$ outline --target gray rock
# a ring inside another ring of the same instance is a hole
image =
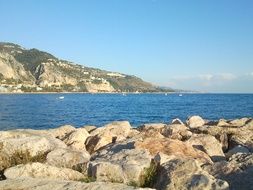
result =
[[[202,134],[195,134],[191,136],[191,137],[187,142],[193,146],[193,147],[203,151],[209,155],[213,161],[218,161],[225,160],[225,156],[222,150],[222,146],[220,142],[214,137],[210,135]]]
[[[138,185],[142,184],[141,177],[144,173],[145,169],[150,167],[152,157],[148,151],[139,149],[134,149],[134,144],[130,142],[128,143],[118,144],[111,146],[107,147],[107,148],[100,151],[94,155],[92,160],[89,164],[88,171],[89,171],[88,175],[97,179],[97,181],[114,182],[118,182],[127,184],[132,183],[138,184]]]
[[[156,182],[154,186],[156,189],[167,190],[185,190],[189,189],[194,190],[228,190],[229,186],[227,182],[217,179],[210,175],[202,169],[196,161],[192,159],[187,159],[175,158],[177,159],[172,159],[165,163],[161,165],[161,168],[158,174]]]
[[[233,155],[239,153],[247,153],[245,154],[249,153],[249,150],[246,148],[240,145],[238,145],[236,146],[230,150],[226,153],[226,158],[229,158]]]
[[[246,130],[242,129],[244,128],[239,128],[236,133],[232,134],[230,138],[230,142],[231,146],[233,146],[240,145],[245,147],[252,152],[253,152],[253,131],[251,130],[244,129]]]
[[[205,168],[209,173],[217,178],[224,180],[225,180],[229,183],[230,189],[231,190],[236,190],[240,189],[241,190],[245,190],[252,189],[253,185],[253,154],[245,154],[237,153],[239,154],[235,154],[230,157],[229,161],[227,161],[217,162],[212,165],[206,166]]]

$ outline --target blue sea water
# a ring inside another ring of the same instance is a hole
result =
[[[0,130],[6,130],[20,128],[26,128],[41,129],[54,128],[64,124],[71,124],[77,127],[85,125],[92,125],[101,126],[107,123],[118,120],[128,120],[134,126],[138,126],[145,123],[158,122],[169,122],[176,117],[186,121],[188,116],[195,115],[199,115],[206,119],[213,120],[217,120],[221,118],[230,119],[253,116],[253,94],[183,94],[183,97],[176,94],[169,94],[166,96],[163,94],[128,94],[126,97],[121,94],[13,94],[9,95],[0,95]],[[59,99],[60,96],[64,96],[64,99]]]

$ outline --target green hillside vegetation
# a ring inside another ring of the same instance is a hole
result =
[[[22,76],[18,76],[19,80],[15,80],[11,78],[4,78],[5,75],[0,72],[0,81],[5,81],[5,84],[13,85],[22,84],[21,90],[25,92],[41,91],[42,92],[88,92],[87,84],[93,85],[92,89],[97,89],[101,88],[100,92],[106,92],[110,89],[111,90],[115,89],[116,92],[164,92],[162,91],[169,92],[173,90],[169,89],[164,89],[157,87],[134,76],[111,72],[106,71],[99,69],[86,67],[82,65],[74,64],[65,60],[61,60],[46,52],[35,49],[25,49],[18,45],[11,43],[0,43],[0,54],[4,52],[2,61],[6,61],[8,66],[9,65],[15,64],[4,57],[7,54],[11,56],[16,60],[18,64],[21,64],[27,73],[27,77]],[[13,67],[17,72],[17,67]],[[39,85],[43,83],[43,87]],[[25,85],[29,83],[29,85]]]
[[[14,56],[16,60],[24,65],[25,69],[31,71],[31,73],[34,73],[36,69],[41,63],[45,62],[49,59],[56,59],[55,57],[50,54],[49,54],[45,52],[40,51],[36,49],[33,49],[29,50],[23,50],[22,53],[18,53]]]

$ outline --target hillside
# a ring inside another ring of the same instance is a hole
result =
[[[115,72],[111,72],[87,67],[67,61],[59,59],[49,53],[34,49],[26,49],[18,45],[10,43],[2,43],[0,45],[0,92],[96,92],[159,92],[165,90],[155,86],[136,77]]]

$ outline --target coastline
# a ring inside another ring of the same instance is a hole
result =
[[[154,123],[144,124],[138,128],[133,128],[128,121],[115,121],[98,128],[94,126],[84,126],[78,129],[68,124],[57,128],[44,130],[20,129],[5,131],[0,131],[0,151],[5,154],[0,154],[0,189],[6,190],[18,188],[27,189],[37,188],[42,190],[53,186],[63,190],[87,189],[123,189],[127,190],[140,189],[168,189],[172,186],[176,189],[184,188],[211,189],[228,190],[229,188],[236,189],[240,188],[245,189],[252,183],[252,175],[249,173],[253,162],[253,118],[240,118],[232,120],[207,121],[199,116],[191,116],[184,122],[179,119],[175,119],[170,123]],[[236,180],[243,164],[243,180]]]
[[[244,94],[253,94],[253,92],[138,92],[140,93],[132,92],[0,92],[0,95],[24,94],[136,94],[134,95],[143,94],[168,94],[166,95],[173,94],[239,94],[237,95]]]

